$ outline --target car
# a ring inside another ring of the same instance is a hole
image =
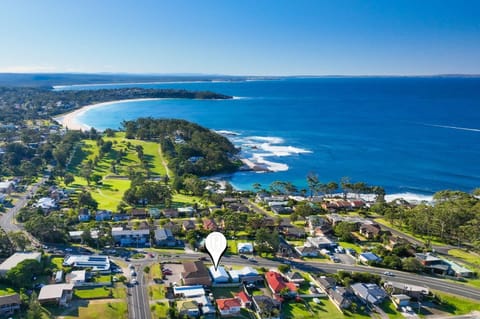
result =
[[[204,256],[202,257],[197,258],[200,260],[198,261],[208,261],[208,258]]]
[[[383,275],[389,276],[393,276],[395,275],[391,272],[387,271],[383,273],[385,274]]]
[[[254,258],[252,257],[248,259],[249,261],[253,263],[257,263],[258,261]]]
[[[151,253],[150,253],[147,255],[151,258],[152,258],[156,257]]]
[[[246,286],[246,288],[253,289],[256,287],[255,284],[251,283],[248,283]]]
[[[138,276],[137,275],[137,274],[133,269],[131,272],[131,276],[134,277]]]
[[[162,275],[172,275],[173,273],[173,272],[169,270],[165,270],[161,272],[164,274]]]
[[[74,251],[73,250],[72,248],[65,248],[65,251],[70,252]]]
[[[137,279],[133,278],[131,281],[131,284],[136,285],[138,283]]]
[[[240,255],[239,257],[243,259],[248,259],[248,257],[244,255]]]

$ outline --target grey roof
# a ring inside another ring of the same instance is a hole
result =
[[[171,239],[173,238],[173,235],[170,229],[166,228],[160,228],[155,230],[155,238],[157,241],[161,241]]]
[[[74,285],[72,284],[55,284],[53,285],[46,285],[42,287],[38,296],[38,301],[45,300],[49,300],[59,298],[61,298],[64,290],[73,290]]]
[[[4,261],[4,262],[0,264],[0,273],[5,273],[12,268],[16,266],[21,262],[25,260],[36,259],[34,260],[40,261],[41,257],[41,253],[39,252],[31,252],[27,253],[16,253],[11,256]]]
[[[387,297],[387,293],[381,288],[375,284],[356,283],[352,285],[351,284],[351,288],[356,295],[363,300],[369,303],[376,304],[380,303],[382,301]]]

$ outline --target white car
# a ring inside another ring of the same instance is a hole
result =
[[[137,279],[133,278],[131,281],[131,284],[134,285],[138,283]]]
[[[383,275],[389,276],[393,276],[395,275],[391,272],[387,271],[383,273],[385,274]]]

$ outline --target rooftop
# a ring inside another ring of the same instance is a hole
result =
[[[73,284],[54,284],[52,285],[46,285],[42,287],[38,296],[38,301],[45,300],[49,300],[59,298],[61,298],[63,294],[64,290],[73,290]]]
[[[12,268],[13,268],[23,261],[26,260],[34,259],[38,261],[42,260],[41,259],[41,253],[39,252],[30,252],[26,253],[15,253],[4,261],[0,266],[0,273],[5,273]]]

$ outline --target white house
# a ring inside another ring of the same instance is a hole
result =
[[[229,276],[224,267],[220,266],[215,270],[214,266],[210,266],[209,269],[209,271],[213,280],[214,283],[222,283],[229,282],[230,277]]]
[[[86,275],[86,271],[84,270],[80,270],[82,271],[73,271],[70,273],[66,275],[66,282],[75,285],[73,286],[78,286],[83,284],[85,283]]]
[[[0,276],[4,276],[8,271],[16,266],[21,262],[25,260],[28,260],[33,259],[38,261],[39,263],[41,260],[41,253],[39,252],[31,252],[29,253],[16,253],[11,256],[4,261],[4,262],[0,264]]]
[[[239,270],[233,270],[229,271],[229,273],[231,277],[233,282],[239,282],[242,278],[251,277],[256,277],[259,275],[257,271],[251,267],[245,267]]]

